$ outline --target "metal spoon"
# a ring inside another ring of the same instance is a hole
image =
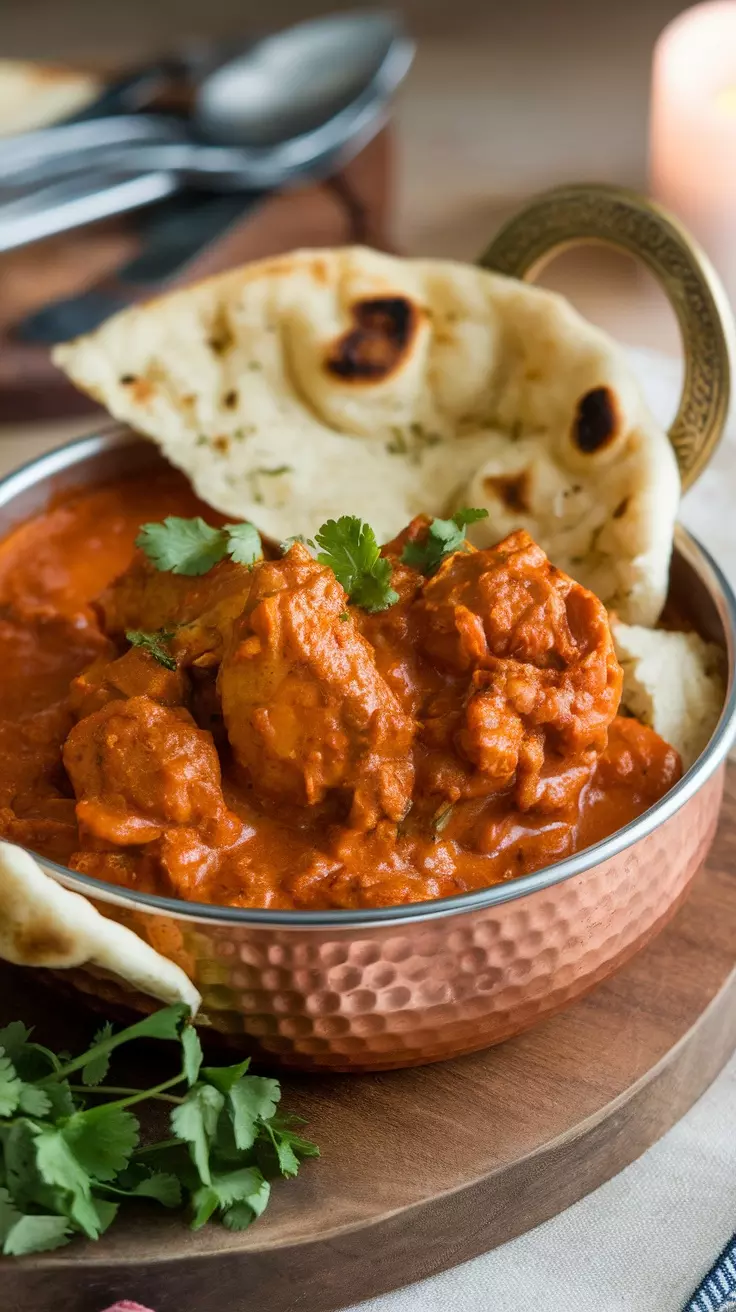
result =
[[[84,168],[84,179],[72,178],[0,206],[0,252],[101,217],[136,208],[190,184],[213,190],[271,189],[303,175],[325,175],[350,147],[354,154],[377,129],[377,117],[411,65],[414,49],[394,15],[377,12],[320,19],[298,25],[256,44],[206,77],[198,90],[193,123],[201,136],[199,142],[182,132],[181,141],[131,142],[106,140],[104,162],[107,185],[101,187],[89,171],[98,152],[92,145],[73,160],[57,155],[48,163],[51,169]],[[151,196],[151,173],[156,174],[155,196]],[[208,144],[214,140],[238,144]]]
[[[3,187],[19,187],[34,181],[48,182],[91,165],[97,156],[103,162],[118,149],[133,149],[146,144],[178,143],[181,139],[183,129],[177,120],[161,115],[118,114],[91,120],[76,120],[20,134],[0,140],[0,181]]]

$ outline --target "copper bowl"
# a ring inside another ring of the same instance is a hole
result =
[[[678,529],[670,579],[672,600],[704,636],[721,644],[728,654],[729,685],[720,720],[707,749],[676,787],[648,812],[606,840],[558,864],[501,885],[451,898],[372,911],[296,912],[222,908],[127,892],[44,861],[51,875],[124,923],[187,971],[203,995],[202,1021],[262,1058],[293,1068],[358,1072],[415,1065],[469,1053],[511,1037],[584,994],[647,943],[678,909],[709,850],[720,810],[725,757],[736,732],[736,599],[719,569],[693,539]],[[722,434],[730,398],[734,324],[727,298],[705,256],[673,218],[635,194],[610,186],[570,186],[540,196],[503,228],[479,263],[509,276],[529,277],[556,251],[584,240],[608,243],[638,256],[660,280],[678,317],[685,347],[685,387],[670,434],[685,488],[696,478]],[[120,431],[79,441],[31,464],[0,483],[0,535],[65,489],[97,483],[162,463],[154,447]],[[77,969],[65,976],[94,1000],[149,1009],[153,1004],[112,977]]]
[[[721,718],[706,751],[671,792],[644,815],[604,841],[564,861],[508,883],[446,899],[371,911],[296,912],[223,908],[124,891],[43,860],[43,867],[64,885],[90,898],[104,913],[123,922],[187,971],[203,995],[202,1020],[268,1062],[293,1068],[358,1072],[409,1066],[457,1056],[500,1042],[559,1010],[617,969],[661,929],[683,900],[710,847],[719,813],[726,754],[736,732],[736,598],[716,565],[693,539],[679,529],[671,577],[672,597],[700,631],[727,649],[730,680]],[[63,490],[92,485],[163,463],[155,448],[129,434],[120,432],[83,439],[31,463],[0,483],[0,535],[42,508]],[[65,974],[83,992],[105,1002],[149,1009],[153,1004],[110,976],[79,969]]]

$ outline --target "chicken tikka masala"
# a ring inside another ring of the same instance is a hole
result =
[[[416,519],[378,554],[360,521],[329,521],[340,540],[330,556],[328,524],[315,545],[296,540],[253,560],[243,546],[245,525],[222,525],[177,473],[165,471],[66,497],[0,543],[0,834],[72,869],[127,888],[220,905],[306,909],[379,907],[438,898],[508,880],[559,860],[624,826],[663,796],[682,773],[678,754],[650,729],[618,714],[622,680],[604,605],[555,566],[525,532],[516,531],[492,548],[474,551],[463,539],[463,512],[451,521]],[[191,567],[166,560],[164,526],[195,524],[206,556]],[[349,572],[360,555],[368,562],[360,577]]]

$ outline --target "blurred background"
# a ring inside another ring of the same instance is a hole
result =
[[[406,0],[396,5],[417,45],[416,58],[394,106],[390,143],[360,186],[361,204],[379,206],[380,242],[405,253],[475,258],[502,222],[532,193],[561,182],[603,180],[647,190],[647,145],[652,53],[659,32],[686,7],[673,0],[509,0]],[[333,10],[335,5],[276,0],[257,5],[247,0],[131,0],[120,5],[91,0],[2,0],[2,56],[110,70],[129,65],[192,40],[238,40]],[[679,345],[673,317],[648,275],[624,258],[601,250],[585,249],[562,256],[545,271],[542,282],[564,292],[589,316],[629,344],[676,354]],[[23,307],[41,304],[50,278],[56,292],[91,277],[91,246],[73,248],[68,238],[0,257],[0,278],[6,288],[20,288],[18,268],[34,264],[34,291]],[[300,213],[292,208],[286,236],[272,229],[276,246],[300,244]],[[16,371],[26,362],[12,349],[4,367]],[[58,279],[63,260],[75,262],[74,278]],[[366,7],[342,3],[340,12]],[[3,367],[0,354],[0,406]]]

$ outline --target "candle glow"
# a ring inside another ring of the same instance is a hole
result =
[[[650,139],[650,177],[653,194],[688,226],[704,246],[724,278],[732,298],[736,300],[736,0],[714,0],[684,12],[665,29],[656,45],[653,66]]]

